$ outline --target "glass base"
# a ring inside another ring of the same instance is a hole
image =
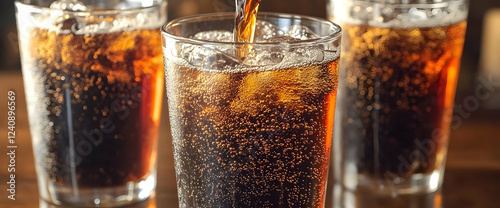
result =
[[[374,178],[369,176],[361,175],[358,176],[358,183],[356,187],[356,192],[360,191],[377,195],[389,195],[395,197],[400,195],[419,194],[426,194],[433,193],[439,190],[441,186],[443,181],[442,179],[443,171],[439,170],[436,170],[432,172],[427,174],[415,174],[408,178],[403,178],[395,176],[390,174],[386,174],[378,178]]]
[[[416,174],[409,178],[392,177],[387,174],[384,176],[374,177],[360,174],[354,177],[347,177],[343,183],[339,183],[333,187],[330,203],[329,207],[338,208],[370,208],[403,207],[440,208],[441,208],[441,197],[440,190],[442,183],[442,177],[444,172],[441,170],[436,170],[428,174]]]
[[[440,191],[428,194],[409,194],[394,196],[383,194],[378,195],[361,191],[355,192],[355,193],[343,190],[345,192],[335,192],[338,194],[333,196],[333,201],[331,201],[332,205],[328,205],[325,207],[340,208],[377,208],[400,207],[407,207],[430,208],[442,208],[442,195]]]
[[[82,207],[114,207],[127,205],[143,201],[149,198],[153,194],[156,184],[155,176],[152,175],[145,179],[137,182],[130,182],[122,186],[103,188],[75,189],[69,187],[61,187],[55,186],[49,187],[49,197],[42,196],[42,199],[49,203],[57,205],[68,205]],[[40,208],[44,208],[42,205]]]

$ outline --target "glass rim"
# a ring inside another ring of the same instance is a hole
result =
[[[40,6],[22,2],[22,0],[15,0],[14,4],[15,4],[16,8],[21,8],[29,11],[38,13],[56,11],[63,13],[61,14],[66,14],[74,16],[87,16],[90,14],[96,15],[103,16],[130,14],[142,13],[146,11],[153,10],[157,8],[161,7],[167,4],[167,0],[157,0],[153,2],[151,6],[147,6],[135,8],[123,9],[108,9],[84,11],[71,11],[56,9],[52,9],[49,7]]]
[[[161,29],[162,37],[188,44],[197,45],[220,45],[243,46],[271,46],[281,44],[285,44],[291,46],[295,46],[310,45],[315,43],[319,44],[331,42],[340,38],[342,34],[342,28],[338,25],[326,19],[321,18],[295,14],[272,12],[259,12],[257,17],[267,16],[271,16],[279,18],[289,18],[296,17],[313,21],[317,21],[328,24],[333,31],[332,33],[318,38],[286,42],[267,42],[257,43],[233,42],[235,41],[228,42],[204,40],[178,36],[168,32],[168,29],[185,23],[193,22],[193,20],[198,20],[202,21],[208,18],[218,18],[219,20],[234,19],[236,13],[232,12],[222,12],[218,13],[210,13],[188,16],[175,19],[162,26]]]

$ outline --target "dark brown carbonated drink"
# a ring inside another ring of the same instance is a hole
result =
[[[167,65],[167,80],[171,121],[174,144],[178,185],[181,207],[318,207],[323,207],[332,132],[338,77],[338,56],[323,63],[307,64],[278,68],[264,67],[257,69],[237,68],[233,70],[216,72],[184,66],[180,63]]]
[[[69,32],[51,31],[44,29],[34,29],[30,35],[22,50],[26,50],[30,58],[23,60],[25,81],[27,86],[37,90],[28,99],[34,105],[35,112],[31,112],[30,121],[35,128],[32,132],[34,139],[35,153],[41,166],[47,172],[49,180],[62,187],[94,188],[120,186],[145,179],[155,167],[156,153],[156,144],[160,116],[164,74],[162,68],[161,41],[158,29],[127,31],[97,34],[76,34]]]
[[[164,28],[164,48],[167,91],[174,148],[179,204],[183,208],[205,208],[256,207],[263,208],[286,207],[320,208],[324,206],[329,157],[331,145],[337,91],[338,75],[340,28],[327,21],[296,16],[269,14],[256,17],[260,0],[237,0],[236,21],[232,14],[218,15],[207,15],[203,18],[174,20]],[[194,38],[199,43],[193,44],[187,38]],[[299,24],[304,18],[309,24]],[[314,30],[319,24],[324,30]],[[169,46],[177,44],[175,48]]]
[[[347,74],[344,82],[345,96],[343,112],[345,116],[342,129],[346,147],[361,147],[355,151],[359,160],[357,164],[359,172],[370,176],[391,177],[410,177],[415,174],[428,174],[441,167],[444,160],[454,100],[457,77],[463,45],[466,26],[465,21],[445,26],[399,28],[395,27],[387,28],[363,25],[344,24],[343,57],[341,70]]]

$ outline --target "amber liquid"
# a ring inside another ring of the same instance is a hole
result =
[[[85,35],[63,34],[35,28],[25,49],[31,58],[23,63],[26,80],[32,82],[39,93],[29,99],[29,103],[43,106],[36,112],[30,112],[31,126],[40,126],[44,130],[42,134],[32,136],[41,139],[34,144],[38,161],[48,174],[48,178],[56,184],[63,186],[82,187],[107,187],[118,186],[144,179],[154,167],[156,159],[156,143],[157,139],[164,79],[160,34],[157,30],[142,30],[114,33]]]
[[[257,14],[261,0],[237,0],[236,11],[235,23],[234,36],[234,41],[241,43],[254,43],[254,38],[257,18]],[[245,58],[249,53],[252,47],[250,46],[240,46],[235,48],[235,55],[240,59]]]
[[[256,19],[257,19],[257,14],[260,4],[261,0],[237,0],[237,4],[236,7],[237,11],[237,15],[235,19],[235,29],[234,34],[235,38],[235,42],[252,43],[254,39]]]
[[[335,106],[338,76],[338,59],[327,63],[290,68],[259,71],[241,71],[213,73],[176,65],[167,68],[167,83],[179,193],[181,207],[303,207],[318,208],[323,206]]]
[[[447,142],[461,55],[463,46],[466,23],[462,22],[448,26],[420,28],[381,28],[363,25],[344,25],[343,45],[341,70],[346,73],[345,85],[342,90],[345,91],[344,106],[342,110],[345,114],[342,119],[343,139],[348,147],[357,147],[356,151],[359,161],[357,165],[360,172],[373,176],[386,176],[408,177],[420,173],[429,173],[440,167],[444,160],[445,150]]]

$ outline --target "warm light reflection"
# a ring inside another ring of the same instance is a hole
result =
[[[442,206],[442,194],[440,193],[436,193],[434,197],[434,208],[441,208]]]

